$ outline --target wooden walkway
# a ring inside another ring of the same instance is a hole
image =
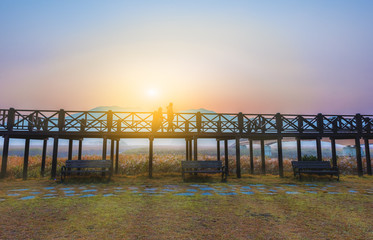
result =
[[[103,159],[106,159],[107,147],[107,140],[111,140],[110,159],[112,160],[114,169],[118,172],[118,162],[119,140],[123,138],[149,138],[149,176],[152,177],[153,143],[154,138],[182,138],[186,140],[186,160],[197,160],[197,142],[199,138],[212,138],[217,140],[217,151],[220,151],[220,141],[224,142],[226,165],[228,157],[228,140],[236,140],[236,171],[237,177],[241,177],[240,159],[240,138],[249,139],[251,171],[253,173],[253,155],[252,146],[254,140],[259,140],[261,144],[262,173],[265,174],[264,140],[276,140],[278,145],[278,153],[279,175],[283,177],[282,137],[289,137],[296,138],[298,159],[301,160],[301,139],[315,139],[317,148],[317,159],[322,160],[321,138],[327,138],[331,140],[333,165],[337,166],[337,159],[335,143],[335,139],[355,139],[356,153],[356,160],[359,177],[363,175],[363,170],[360,140],[364,139],[366,156],[367,174],[372,174],[369,146],[369,139],[373,138],[372,126],[373,122],[373,115],[326,115],[322,114],[312,115],[279,114],[207,113],[175,113],[173,121],[168,123],[166,113],[160,120],[160,127],[155,131],[153,127],[153,113],[147,112],[80,111],[66,111],[62,109],[58,111],[44,110],[22,110],[10,108],[11,109],[0,109],[0,134],[4,139],[2,162],[0,177],[6,177],[9,145],[10,138],[17,138],[26,139],[25,148],[23,178],[27,179],[27,173],[30,139],[44,139],[41,172],[44,174],[47,143],[47,139],[53,138],[54,142],[53,146],[52,167],[51,177],[56,178],[58,146],[59,139],[69,139],[69,159],[72,159],[72,148],[74,139],[79,141],[78,159],[81,159],[82,149],[82,142],[84,138],[103,138]]]

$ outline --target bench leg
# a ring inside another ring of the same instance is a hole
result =
[[[66,177],[66,168],[67,167],[63,166],[61,168],[61,182],[64,182]]]

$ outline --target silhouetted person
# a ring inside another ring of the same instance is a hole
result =
[[[163,118],[162,108],[161,107],[157,110],[159,111],[154,111],[153,116],[152,128],[153,132],[157,132],[162,126]],[[163,133],[163,129],[162,127],[162,131]]]
[[[175,131],[174,130],[173,125],[174,114],[173,109],[173,105],[171,102],[167,107],[167,116],[168,126],[168,130],[166,131],[171,132]]]

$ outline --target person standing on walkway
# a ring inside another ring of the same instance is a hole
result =
[[[152,126],[152,130],[153,132],[157,132],[162,126],[163,118],[162,108],[161,107],[157,110],[159,111],[154,111],[153,116]],[[163,133],[163,129],[162,127],[162,131]]]
[[[168,127],[167,131],[169,132],[173,132],[174,130],[173,124],[174,116],[173,107],[173,103],[170,103],[167,107],[167,115]]]

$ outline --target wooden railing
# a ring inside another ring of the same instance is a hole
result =
[[[266,133],[371,133],[371,127],[373,123],[373,115],[325,115],[321,114],[313,115],[273,114],[247,114],[239,113],[235,114],[225,113],[198,113],[175,113],[172,123],[172,132],[177,133],[197,133],[202,134],[211,133],[222,134],[226,133],[235,134]],[[152,133],[153,113],[149,112],[123,112],[101,111],[66,111],[62,109],[58,111],[44,110],[21,110],[10,108],[12,109],[0,109],[0,132],[24,131],[35,132],[66,132],[129,133]],[[169,129],[169,123],[167,120],[167,114],[163,114],[161,124],[157,132],[167,132]]]

